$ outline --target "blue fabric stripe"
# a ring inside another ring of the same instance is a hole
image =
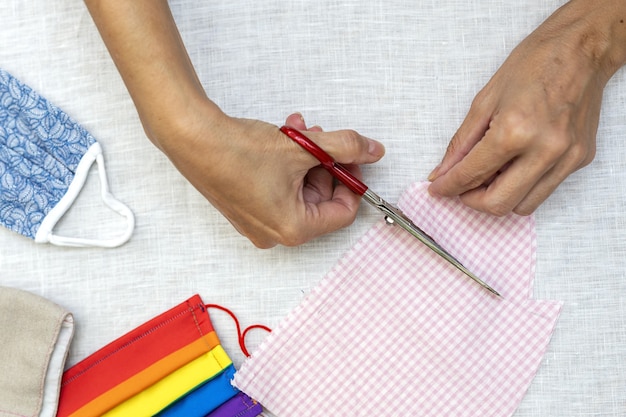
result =
[[[205,383],[201,385],[160,412],[155,416],[160,417],[204,417],[240,392],[229,382],[234,378],[235,369],[233,365],[230,365],[221,373]]]

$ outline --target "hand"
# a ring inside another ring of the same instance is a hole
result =
[[[350,224],[355,217],[361,199],[341,184],[336,184],[328,172],[318,166],[318,161],[272,125],[261,121],[238,119],[227,116],[207,97],[188,56],[166,0],[85,0],[90,12],[133,99],[147,135],[154,144],[164,152],[187,179],[244,235],[259,247],[266,248],[279,244],[296,245]],[[320,128],[312,128],[307,134],[339,162],[347,165],[355,175],[360,176],[359,164],[375,162],[384,155],[383,145],[351,131],[323,133]],[[306,127],[300,115],[292,115],[286,121],[293,127],[305,131]]]
[[[429,191],[434,195],[459,196],[464,203],[473,208],[496,215],[504,215],[512,211],[522,215],[529,215],[549,196],[568,175],[590,163],[595,155],[596,139],[603,89],[608,80],[624,61],[623,45],[601,31],[602,27],[610,28],[612,23],[620,25],[610,14],[614,12],[609,6],[583,2],[572,2],[556,12],[516,48],[474,100],[466,118],[454,136],[441,163],[431,174]]]
[[[258,247],[267,248],[280,244],[291,246],[300,244],[321,235],[352,224],[361,199],[342,184],[336,184],[332,176],[324,169],[318,166],[319,162],[286,136],[275,126],[259,121],[233,118],[223,115],[216,125],[214,115],[196,124],[194,132],[187,132],[173,140],[160,140],[161,144],[176,144],[162,146],[163,150],[187,179],[231,222],[236,229]],[[308,135],[339,162],[347,166],[354,175],[362,177],[358,164],[375,162],[383,156],[385,147],[352,131],[323,133],[318,126],[306,131]],[[306,126],[301,116],[296,114],[287,117],[286,124],[305,132]]]

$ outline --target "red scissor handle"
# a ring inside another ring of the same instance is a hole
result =
[[[310,139],[299,131],[288,126],[283,126],[279,129],[286,135],[316,158],[324,168],[328,170],[333,176],[355,193],[362,196],[369,188],[359,180],[352,174],[345,167],[338,163],[320,147]]]

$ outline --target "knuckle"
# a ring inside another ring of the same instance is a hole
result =
[[[498,121],[502,130],[506,134],[496,135],[495,139],[498,147],[503,154],[511,154],[516,153],[523,149],[527,148],[533,139],[537,137],[537,127],[532,121],[521,112],[517,111],[511,111],[501,116]]]
[[[541,156],[544,160],[553,161],[561,160],[567,166],[574,170],[581,168],[592,162],[595,157],[596,152],[595,145],[582,141],[576,141],[569,135],[564,133],[562,134],[552,135],[549,139],[545,141],[543,149],[541,151]]]
[[[354,141],[360,136],[355,130],[349,129],[344,129],[346,130],[342,130],[343,136],[345,139],[346,140],[350,141]]]
[[[341,222],[340,222],[336,224],[331,227],[333,228],[329,227],[326,229],[331,230],[341,229],[349,226],[353,224],[356,218],[357,214],[358,204],[353,211],[352,209],[350,213],[350,214],[344,217]]]
[[[586,158],[583,160],[582,161],[579,167],[582,168],[588,165],[594,160],[595,156],[595,148],[593,151],[588,153]]]
[[[365,145],[364,141],[360,140],[361,136],[357,132],[353,130],[344,130],[342,135],[340,136],[342,148],[349,152],[359,152],[364,150]]]
[[[505,198],[501,196],[497,196],[486,193],[478,197],[474,194],[470,193],[467,195],[461,195],[461,201],[467,206],[484,213],[498,217],[502,217],[511,213],[514,208],[513,204]]]
[[[267,238],[263,238],[256,236],[246,235],[246,236],[251,242],[254,246],[260,249],[269,249],[275,246],[276,246],[277,242],[275,240]]]
[[[342,163],[350,164],[355,162],[362,154],[367,152],[368,148],[368,144],[360,134],[353,130],[340,130],[333,138],[333,140],[328,143],[327,151],[336,158],[341,158]]]
[[[575,166],[581,168],[590,164],[595,157],[596,150],[595,146],[589,147],[582,143],[577,143],[569,149],[570,158]]]
[[[490,214],[497,217],[502,217],[510,213],[512,210],[510,206],[503,203],[495,203],[490,206],[488,206],[486,211]]]
[[[562,156],[568,152],[579,152],[579,150],[575,150],[571,143],[571,140],[568,135],[564,134],[554,134],[547,139],[544,143],[544,147],[543,152],[548,158],[558,158]]]
[[[488,88],[483,88],[477,93],[471,103],[470,107],[470,111],[475,111],[481,113],[489,104],[490,99],[491,95]]]
[[[446,154],[452,154],[456,153],[460,143],[461,143],[461,135],[459,131],[457,130],[453,135],[448,145],[446,150]]]
[[[508,202],[499,198],[494,198],[487,200],[483,211],[494,216],[502,217],[512,212],[514,207]]]
[[[474,189],[481,186],[485,181],[482,176],[477,176],[475,172],[471,171],[464,170],[457,172],[456,183],[460,185],[466,189]]]
[[[259,241],[252,241],[252,242],[257,248],[262,249],[270,249],[276,246],[276,243],[265,242]]]
[[[303,244],[307,241],[304,238],[300,229],[291,225],[283,225],[278,229],[279,239],[278,241],[282,246],[293,247]]]

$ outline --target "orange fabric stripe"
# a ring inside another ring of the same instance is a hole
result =
[[[204,354],[220,344],[216,334],[214,331],[210,333],[165,357],[97,397],[71,414],[70,417],[90,417],[103,414],[157,382],[177,369]]]

